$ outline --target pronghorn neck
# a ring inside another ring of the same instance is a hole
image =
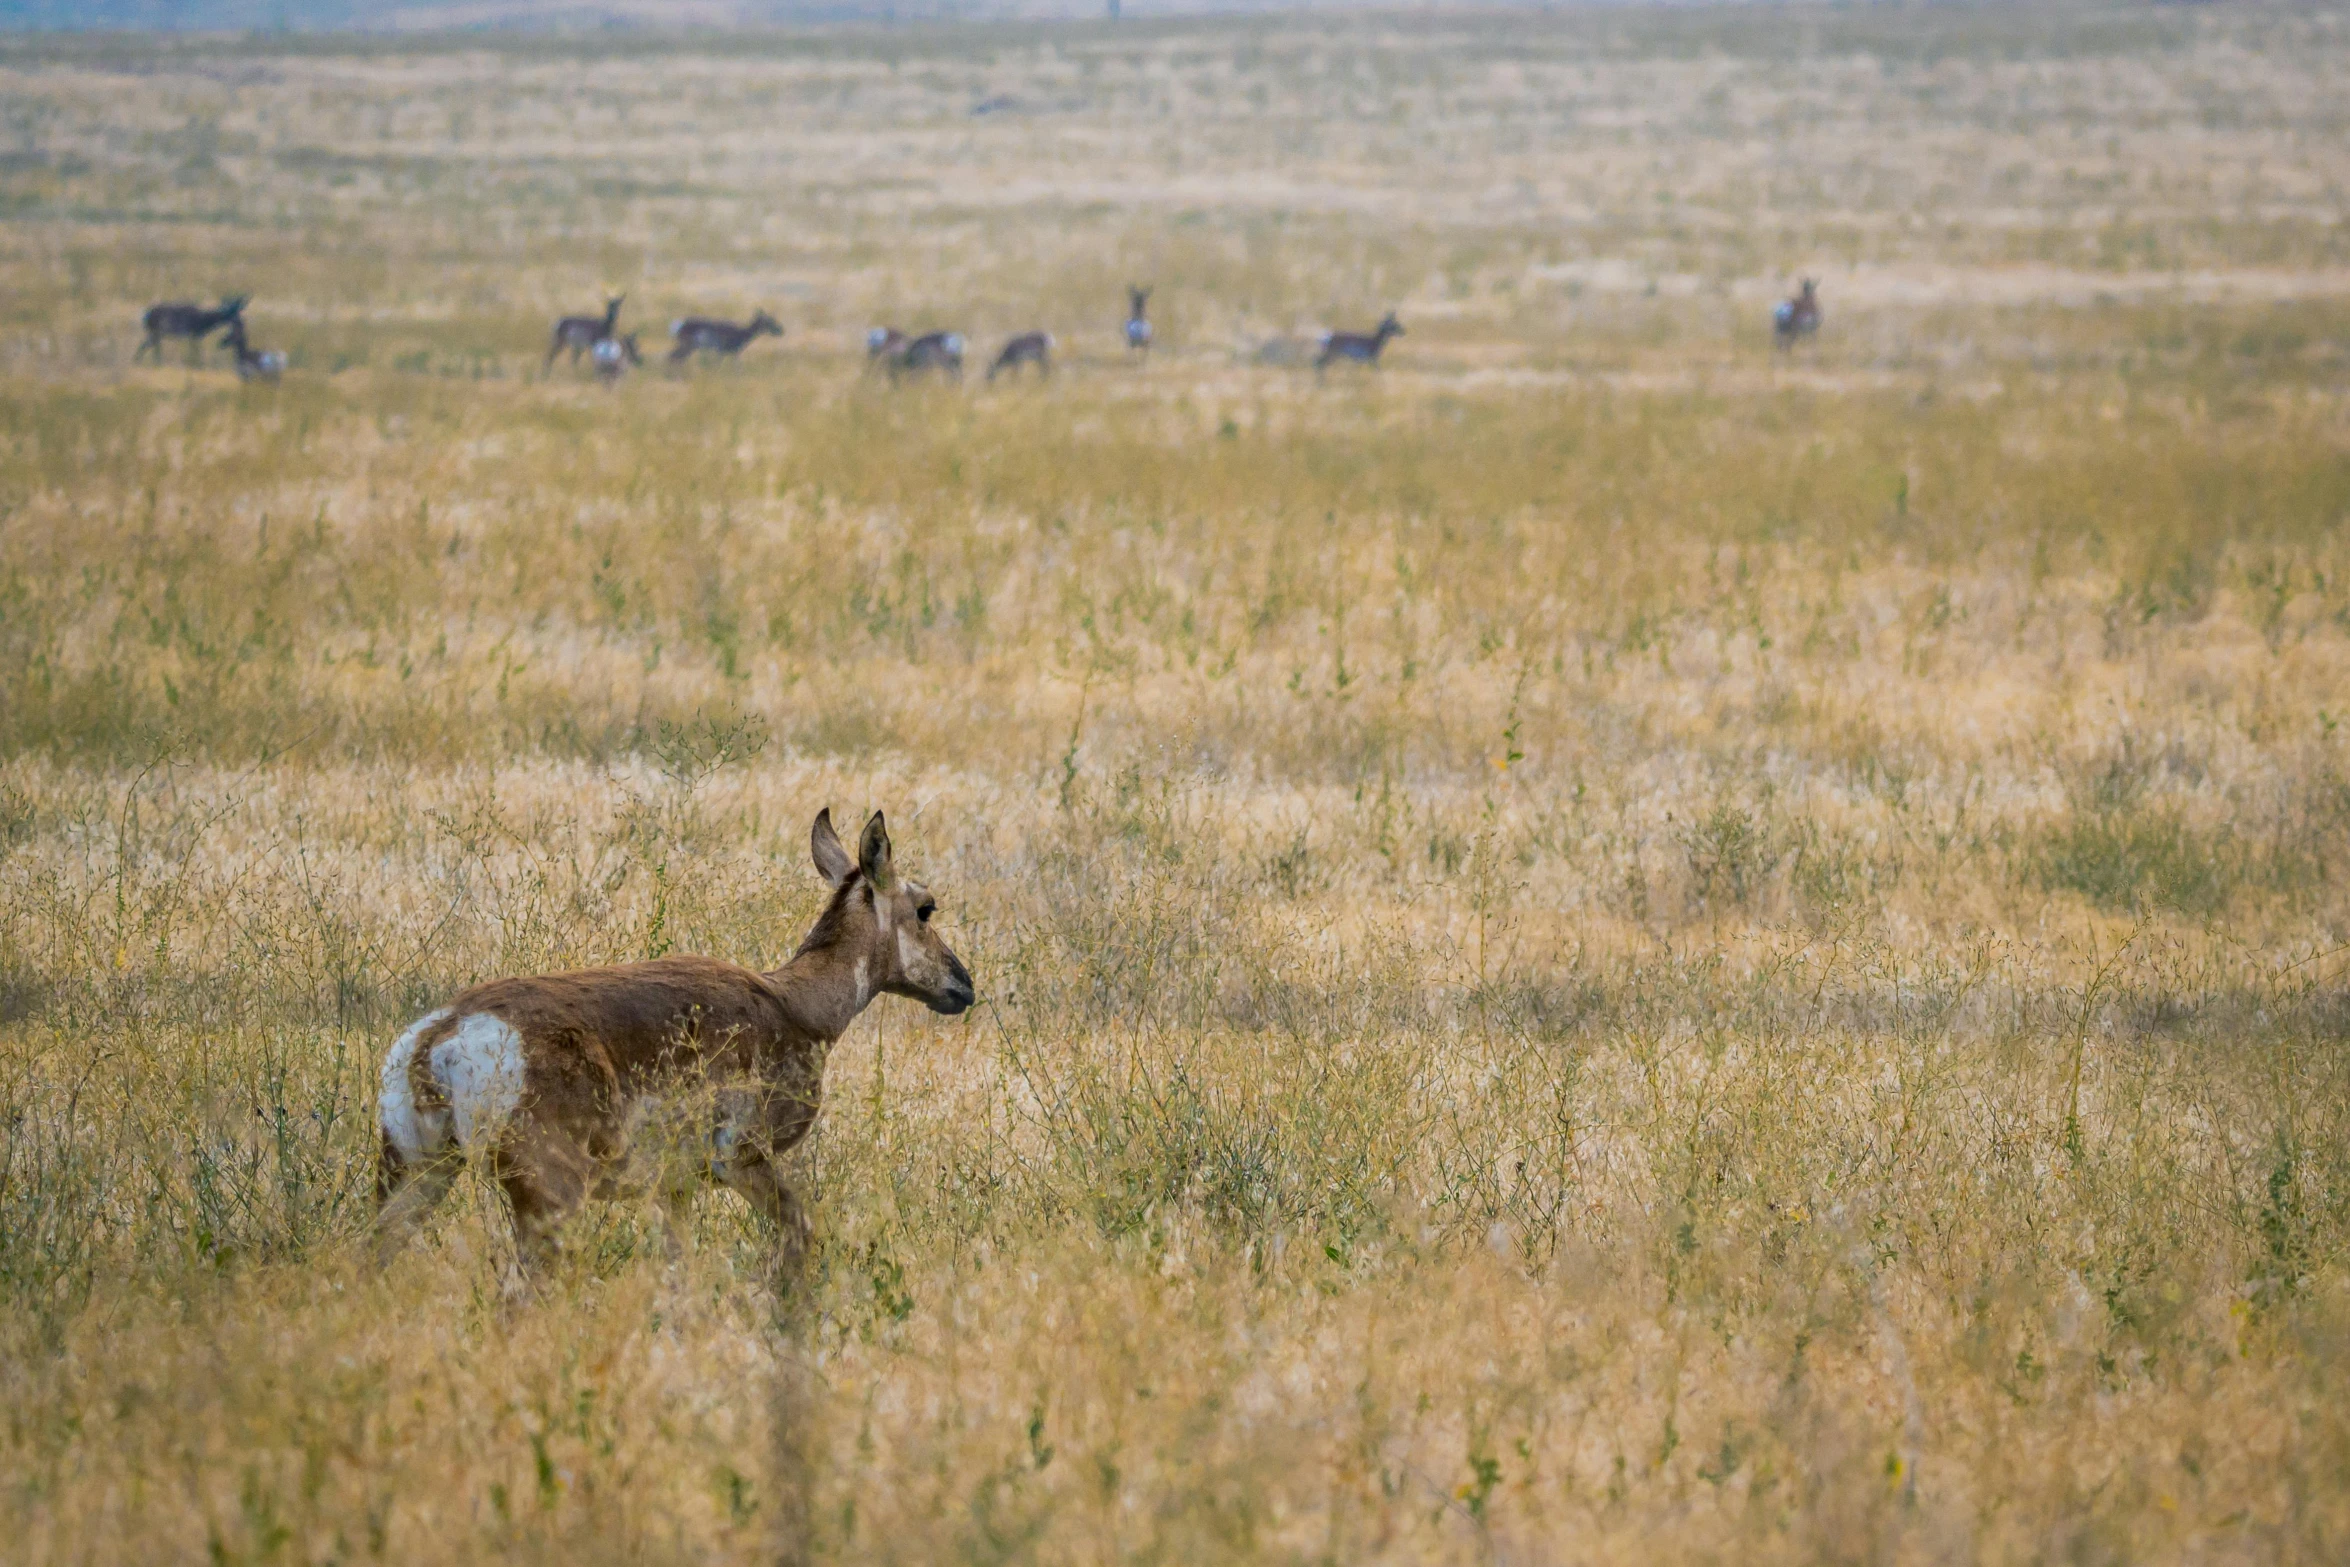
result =
[[[796,1025],[828,1043],[838,1039],[879,992],[884,972],[880,944],[886,933],[877,929],[871,904],[859,907],[857,878],[853,876],[836,893],[791,960],[766,975]]]
[[[808,1036],[828,1044],[839,1039],[878,993],[874,966],[865,952],[847,947],[834,947],[803,953],[765,976],[781,998],[791,1022]]]

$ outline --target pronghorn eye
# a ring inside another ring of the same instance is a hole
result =
[[[928,923],[936,911],[937,906],[935,901],[925,900],[916,910],[917,918],[924,923]]]

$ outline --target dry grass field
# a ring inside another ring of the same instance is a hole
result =
[[[0,1555],[17,1562],[2325,1562],[2350,1545],[2350,19],[2335,9],[1618,10],[551,38],[0,39]],[[883,807],[983,997],[954,1023],[884,1000],[837,1047],[821,1129],[794,1159],[820,1238],[800,1289],[772,1294],[747,1210],[713,1193],[677,1263],[637,1207],[592,1211],[536,1299],[506,1306],[498,1199],[477,1184],[383,1277],[366,1271],[376,1063],[402,1023],[473,979],[680,951],[780,963],[821,904],[806,828]],[[864,329],[1056,332],[1052,380],[898,386],[863,372]],[[233,291],[283,384],[240,386],[219,347],[132,362],[145,304]],[[623,289],[649,363],[613,387],[542,357],[550,319]],[[1407,329],[1376,374],[1263,364],[1258,350],[1398,310]],[[768,308],[787,328],[727,366],[663,367],[668,319]],[[1818,340],[1775,354],[1768,310],[1800,273],[1824,280]],[[1131,364],[1118,336],[1127,281],[1156,283],[1157,352]]]

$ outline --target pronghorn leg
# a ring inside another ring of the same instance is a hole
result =
[[[511,1270],[501,1284],[509,1300],[525,1296],[559,1254],[559,1228],[578,1203],[564,1204],[561,1195],[529,1176],[509,1172],[501,1181],[512,1221],[515,1251]]]
[[[372,1258],[376,1270],[382,1271],[417,1232],[448,1193],[459,1168],[459,1160],[452,1156],[424,1161],[392,1173],[387,1167],[387,1184],[373,1227]]]
[[[497,1178],[509,1205],[516,1251],[514,1272],[505,1285],[509,1297],[525,1293],[534,1279],[545,1272],[558,1253],[560,1229],[588,1196],[591,1161],[587,1153],[556,1128],[518,1124],[509,1131],[509,1142],[497,1162]]]
[[[688,1252],[691,1235],[692,1211],[697,1182],[689,1180],[667,1182],[660,1195],[666,1257],[672,1263],[681,1261]]]
[[[796,1280],[812,1242],[812,1226],[804,1208],[766,1154],[740,1149],[718,1169],[719,1179],[742,1195],[775,1232],[777,1248],[776,1272],[780,1281]]]

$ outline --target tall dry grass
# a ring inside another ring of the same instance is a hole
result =
[[[2344,323],[2330,13],[1652,13],[667,39],[7,44],[0,534],[0,1526],[27,1560],[417,1560],[2333,1560],[2350,1532],[2342,859],[2350,846]],[[387,1277],[365,1275],[375,1063],[396,1024],[474,978],[680,950],[780,962],[818,907],[803,835],[823,804],[884,808],[986,997],[952,1025],[885,1002],[838,1047],[822,1129],[798,1162],[821,1234],[804,1299],[761,1290],[763,1240],[731,1198],[707,1197],[683,1263],[626,1207],[588,1215],[544,1299],[501,1311],[495,1199],[474,1187]],[[538,367],[546,318],[611,286],[638,319],[772,302],[791,330],[735,366],[603,387]],[[1042,387],[894,387],[857,369],[871,319],[1063,334],[1065,370]],[[129,320],[151,296],[252,288],[256,339],[294,357],[281,388],[237,387],[218,357],[131,369]],[[1260,368],[1262,340],[1398,306],[1411,331],[1376,378]],[[1766,301],[1799,268],[1828,274],[1818,348],[1773,358]],[[1125,279],[1159,282],[1160,351],[1136,369],[1115,342]]]

